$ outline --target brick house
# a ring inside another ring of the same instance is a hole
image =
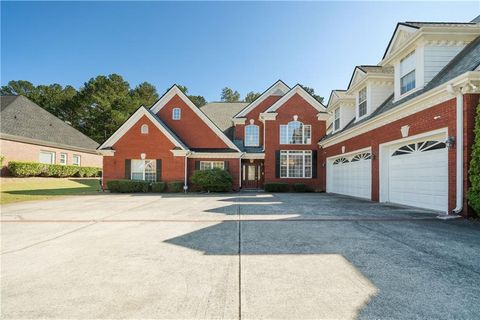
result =
[[[218,167],[228,170],[234,178],[235,189],[246,188],[260,188],[268,182],[304,183],[316,190],[440,211],[444,213],[469,214],[465,196],[468,186],[468,164],[471,158],[475,110],[480,98],[480,18],[464,23],[450,23],[414,22],[398,23],[381,61],[376,65],[361,65],[354,68],[348,87],[344,90],[333,90],[326,107],[317,101],[298,85],[291,88],[281,81],[277,81],[252,103],[213,103],[197,108],[175,85],[149,109],[142,107],[109,139],[99,149],[104,155],[104,183],[109,179],[181,180],[188,188],[190,175],[196,170]]]
[[[0,153],[4,157],[3,166],[7,165],[9,161],[15,160],[19,161],[38,162],[50,164],[75,165],[82,166],[102,167],[102,157],[96,150],[99,144],[25,97],[21,96],[1,96],[1,101]],[[5,173],[5,167],[1,169]]]

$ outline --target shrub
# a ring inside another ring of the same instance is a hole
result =
[[[184,182],[182,181],[176,181],[172,182],[168,182],[167,185],[168,192],[172,192],[176,193],[184,191],[183,190]]]
[[[78,169],[77,176],[82,177],[97,177],[101,176],[101,172],[100,168],[92,167],[77,167]]]
[[[150,189],[150,183],[146,181],[132,180],[111,180],[107,181],[107,188],[112,192],[125,193],[148,192]]]
[[[3,167],[3,163],[4,159],[5,159],[3,155],[0,155],[0,167]]]
[[[475,139],[472,148],[472,154],[469,169],[469,177],[471,184],[467,194],[468,202],[478,216],[480,216],[480,102],[476,111],[475,127],[474,131],[475,135]]]
[[[155,183],[151,183],[151,191],[157,193],[164,192],[166,188],[166,183],[164,182],[153,182]]]
[[[198,188],[203,191],[222,192],[226,192],[231,191],[233,182],[232,176],[225,170],[218,168],[206,170],[199,170],[194,173],[191,178],[192,183]]]
[[[286,192],[289,190],[289,186],[287,183],[277,182],[271,182],[269,183],[265,183],[264,187],[266,192]]]
[[[45,171],[41,172],[43,176],[52,177],[70,177],[75,176],[78,171],[78,167],[73,166],[59,165],[46,165],[45,167]]]
[[[307,185],[303,183],[294,183],[293,186],[293,190],[296,192],[310,192],[312,191],[310,187]]]
[[[33,162],[26,162],[10,161],[8,164],[8,169],[13,176],[18,177],[40,176],[42,174],[46,171],[46,164],[37,163]]]

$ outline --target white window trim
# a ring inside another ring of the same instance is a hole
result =
[[[134,180],[133,179],[133,174],[136,173],[141,173],[138,171],[134,172],[133,167],[132,169],[133,161],[143,161],[142,179],[140,180],[145,181],[147,181],[148,180],[145,180],[146,170],[145,171],[147,161],[153,162],[155,165],[155,177],[154,181],[150,181],[149,179],[148,182],[157,182],[157,173],[156,160],[152,159],[144,159],[146,160],[138,159],[132,159],[131,166],[130,179]]]
[[[42,163],[44,162],[40,162],[40,154],[43,153],[48,153],[54,156],[52,156],[52,161],[54,161],[50,164],[56,164],[56,153],[52,151],[44,150],[40,150],[39,155],[39,162]]]
[[[60,155],[59,160],[59,164],[63,165],[67,165],[68,163],[68,154],[63,152],[61,152]],[[62,163],[62,156],[65,155],[65,161],[66,162]]]
[[[312,127],[311,125],[307,125],[302,122],[297,120],[298,121],[292,121],[286,124],[283,124],[279,126],[279,131],[280,129],[279,136],[279,144],[282,145],[311,145],[312,141]],[[289,133],[288,128],[290,123],[292,123],[293,122],[298,122],[302,124],[302,139],[302,143],[282,143],[281,138],[281,133],[282,127],[286,127],[287,140],[289,136]],[[310,129],[310,133],[309,142],[305,143],[303,143],[303,142],[305,139],[305,127],[309,127]]]
[[[358,91],[358,95],[357,111],[357,121],[362,119],[366,117],[368,114],[368,90],[366,86],[364,87]],[[366,112],[364,115],[360,115],[360,104],[362,103],[365,102]],[[365,90],[365,99],[361,101],[360,100],[360,92],[363,90]]]
[[[176,107],[172,109],[172,120],[181,120],[181,109],[177,107]],[[177,118],[176,113],[178,110],[178,116]]]
[[[341,127],[340,106],[333,111],[333,132],[339,131]],[[337,119],[338,121],[338,129],[335,124]],[[336,116],[338,115],[338,117]],[[338,114],[337,113],[338,111]]]
[[[143,124],[141,127],[141,134],[148,134],[149,132],[149,126],[147,124]]]
[[[250,125],[245,126],[244,139],[244,145],[247,146],[252,147],[256,147],[260,146],[260,130],[258,125],[252,124],[248,124]],[[247,144],[248,139],[247,138],[247,129],[250,128],[254,128],[258,131],[256,131],[256,136],[257,140],[256,144]]]
[[[287,154],[287,162],[288,164],[289,154],[292,151],[298,152],[299,151],[303,152],[302,153],[303,162],[303,168],[302,173],[303,171],[303,176],[301,177],[290,177],[289,174],[289,165],[287,164],[286,168],[286,172],[287,176],[282,177],[282,172],[281,168],[282,166],[280,161],[280,178],[283,179],[312,179],[313,173],[313,165],[314,167],[313,158],[313,153],[311,150],[281,150],[280,153],[280,157],[282,156],[282,152],[286,152]],[[305,159],[306,155],[310,155],[311,159],[311,163],[310,176],[305,176]],[[298,155],[300,154],[295,154]]]
[[[214,168],[220,168],[220,169],[225,170],[225,162],[223,161],[200,161],[200,170],[206,170],[210,170]],[[221,163],[221,167],[219,166],[214,166],[214,163],[218,163],[217,164]],[[206,166],[208,163],[209,168],[204,168],[202,169],[202,165]]]
[[[79,166],[81,166],[81,155],[75,154],[73,154],[72,159],[72,165]],[[78,157],[78,163],[77,165],[74,161],[75,157]]]

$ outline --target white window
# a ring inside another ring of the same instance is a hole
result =
[[[81,157],[80,155],[76,155],[74,154],[72,158],[72,164],[78,166],[82,165],[81,164]]]
[[[179,108],[173,108],[172,113],[172,119],[175,120],[180,120],[181,118],[181,109]]]
[[[359,91],[358,102],[358,111],[359,117],[366,115],[367,111],[367,89],[366,87]]]
[[[152,182],[156,182],[156,160],[131,160],[131,180],[143,180]]]
[[[67,165],[67,161],[68,157],[67,153],[60,153],[60,161],[59,159],[60,164],[65,165]]]
[[[339,130],[340,128],[340,108],[338,108],[334,110],[334,131]]]
[[[149,128],[147,124],[143,124],[141,127],[141,134],[148,134],[149,130]]]
[[[312,178],[312,151],[308,150],[309,151],[283,151],[283,149],[280,153],[280,178]]]
[[[225,169],[225,163],[222,161],[200,161],[200,170],[207,170],[215,168]]]
[[[403,59],[401,60],[400,65],[400,83],[401,95],[415,88],[416,84],[415,75],[415,52],[412,52]]]
[[[311,144],[311,125],[305,125],[301,122],[297,121],[293,121],[288,123],[288,125],[280,125],[280,144]]]
[[[245,128],[245,140],[244,145],[247,146],[259,146],[259,126],[255,125],[251,124],[253,125],[247,125]]]
[[[40,151],[39,157],[39,161],[40,163],[49,164],[55,164],[55,152],[45,151]]]

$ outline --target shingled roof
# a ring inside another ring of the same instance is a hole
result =
[[[246,107],[250,103],[240,102],[233,103],[219,102],[212,102],[200,107],[200,110],[207,115],[207,116],[229,139],[233,140],[233,127],[232,120],[234,116]]]
[[[71,126],[66,123],[25,97],[21,96],[1,96],[0,104],[1,106],[1,119],[0,134],[1,138],[11,140],[35,144],[94,153],[99,144]]]

